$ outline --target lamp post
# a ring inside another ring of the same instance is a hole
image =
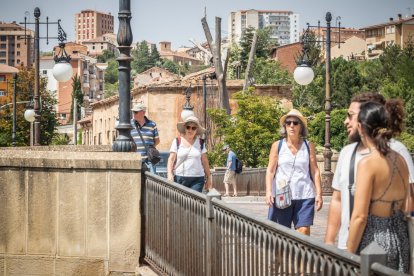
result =
[[[193,112],[194,107],[192,106],[190,102],[191,94],[191,83],[190,85],[186,90],[184,93],[186,98],[186,102],[184,103],[183,108],[181,113],[181,117],[182,121],[185,121],[185,119],[191,116],[194,116],[194,110]]]
[[[45,22],[40,22],[40,17],[41,13],[39,8],[37,6],[34,10],[35,23],[27,22],[27,17],[25,17],[24,26],[25,24],[25,44],[27,43],[26,26],[28,24],[34,24],[35,26],[34,48],[35,64],[35,79],[34,102],[34,145],[36,146],[40,145],[40,132],[41,134],[40,125],[40,57],[40,49],[39,45],[41,39],[39,30],[40,28],[40,24],[45,24],[47,27],[47,33],[46,38],[48,43],[49,38],[57,38],[60,42],[59,47],[64,49],[66,37],[66,34],[63,30],[60,25],[60,19],[56,22],[49,22],[47,17]],[[70,56],[64,51],[58,54],[55,58],[55,60],[60,65],[53,67],[53,74],[58,81],[63,82],[68,81],[72,77],[73,71],[72,67],[69,64],[70,60]],[[58,37],[48,37],[48,28],[49,24],[58,24]]]
[[[313,71],[309,66],[307,59],[307,43],[312,42],[325,43],[326,56],[325,60],[326,66],[325,99],[325,103],[324,107],[325,111],[325,129],[324,160],[324,170],[322,173],[322,190],[324,194],[331,194],[331,188],[333,173],[331,170],[331,163],[332,153],[330,140],[331,130],[331,118],[330,114],[331,110],[331,27],[332,16],[330,12],[327,12],[325,17],[326,21],[326,36],[325,40],[319,40],[311,41],[309,38],[310,27],[321,27],[320,25],[316,26],[310,26],[308,23],[308,27],[303,36],[303,43],[304,43],[302,60],[300,65],[294,70],[294,78],[297,83],[301,85],[307,85],[312,82],[314,75]],[[338,27],[334,27],[340,31],[341,27],[338,21]],[[339,48],[341,42],[338,40]]]
[[[132,152],[136,151],[136,145],[129,131],[133,128],[130,122],[131,117],[130,112],[131,107],[130,90],[130,74],[131,70],[130,63],[133,58],[130,56],[131,44],[133,39],[130,21],[131,19],[131,7],[130,0],[119,0],[119,11],[118,15],[119,23],[119,27],[117,37],[118,47],[120,54],[117,60],[119,64],[118,70],[119,70],[118,76],[119,82],[119,122],[116,128],[119,134],[117,138],[113,143],[112,150],[116,152]]]
[[[13,91],[13,115],[12,138],[12,146],[15,147],[16,147],[16,88],[17,74],[14,74]]]

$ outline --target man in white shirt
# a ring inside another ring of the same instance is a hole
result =
[[[335,244],[336,238],[339,232],[338,243],[338,248],[342,249],[346,249],[346,244],[348,237],[350,214],[349,177],[351,158],[356,147],[354,170],[354,177],[355,179],[357,163],[367,151],[362,143],[358,143],[360,139],[357,128],[358,123],[357,119],[361,104],[365,102],[377,102],[385,105],[385,100],[383,96],[377,93],[364,93],[354,96],[348,110],[347,117],[344,122],[347,130],[349,141],[353,143],[346,146],[341,150],[335,172],[332,184],[333,192],[328,213],[328,221],[325,239],[325,243],[330,244]],[[413,161],[407,149],[401,142],[391,139],[390,144],[391,149],[397,152],[403,156],[407,164],[409,171],[409,180],[410,184],[414,184],[414,166]],[[350,191],[355,192],[355,180]]]

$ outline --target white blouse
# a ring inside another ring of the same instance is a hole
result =
[[[203,148],[201,151],[200,137],[196,137],[193,144],[189,147],[183,146],[184,139],[185,138],[181,137],[181,142],[177,151],[177,142],[175,138],[171,145],[170,149],[170,153],[177,153],[176,162],[174,166],[175,170],[175,175],[182,176],[196,177],[200,177],[205,175],[201,160],[201,155],[207,151],[204,143]]]
[[[277,170],[272,185],[272,195],[275,196],[276,183],[279,183],[285,181],[289,183],[292,193],[292,198],[296,200],[301,199],[315,198],[315,187],[310,177],[309,169],[310,169],[309,165],[310,159],[307,147],[303,141],[302,144],[295,157],[295,156],[290,150],[287,145],[286,140],[284,140],[278,156],[278,161]]]

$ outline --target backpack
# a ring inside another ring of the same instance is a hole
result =
[[[242,172],[243,168],[243,163],[240,159],[236,158],[236,166],[235,173],[240,174]]]
[[[308,141],[305,139],[304,138],[304,142],[306,146],[309,156],[310,159],[310,149]],[[283,138],[279,140],[278,149],[278,154],[280,151],[284,140]],[[311,181],[313,182],[313,178],[311,172],[311,165],[309,160],[309,173]]]

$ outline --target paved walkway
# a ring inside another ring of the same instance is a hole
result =
[[[234,207],[241,210],[245,211],[254,216],[260,218],[265,219],[267,218],[268,208],[264,201],[264,197],[252,196],[246,196],[242,197],[222,197],[222,200]],[[315,213],[314,225],[311,228],[311,237],[315,237],[319,241],[323,242],[326,230],[327,220],[327,215],[331,198],[330,196],[323,196],[324,203],[322,209],[318,212]]]

